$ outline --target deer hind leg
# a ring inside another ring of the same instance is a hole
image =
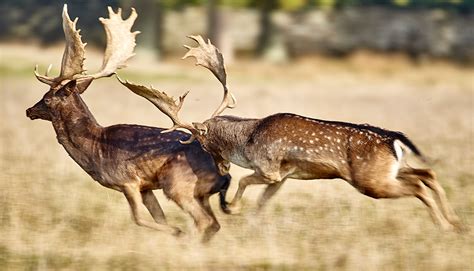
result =
[[[202,199],[198,199],[193,196],[192,193],[186,193],[186,195],[181,194],[173,200],[186,212],[192,217],[197,228],[199,233],[203,234],[202,242],[206,242],[210,240],[213,235],[220,229],[220,227],[212,213],[211,214],[203,207]]]
[[[213,212],[209,202],[209,196],[205,196],[198,199],[199,202],[209,217],[211,217],[212,221],[210,225],[204,230],[202,238],[202,242],[205,243],[209,241],[220,229],[220,226]]]
[[[152,216],[155,221],[156,222],[160,224],[167,224],[165,215],[158,201],[152,191],[153,190],[146,190],[148,191],[143,191],[141,192],[142,200],[143,203],[146,207]]]
[[[273,183],[274,184],[269,184],[258,200],[257,205],[257,213],[260,213],[264,208],[267,203],[276,193],[281,187],[286,180],[287,179],[283,179],[281,182]]]
[[[143,204],[143,200],[142,196],[138,187],[133,185],[126,185],[122,190],[130,206],[133,219],[137,225],[164,232],[177,236],[182,233],[180,229],[163,224],[159,224],[155,222],[151,222],[146,220],[142,214],[144,210],[145,205]]]
[[[248,185],[255,184],[267,184],[271,183],[271,181],[263,177],[259,174],[258,173],[254,173],[252,174],[242,178],[239,182],[238,190],[237,191],[233,199],[229,205],[228,204],[229,211],[230,209],[231,214],[236,214],[240,213],[241,209],[241,199],[245,190]]]
[[[365,194],[375,198],[396,198],[410,196],[414,196],[421,200],[426,206],[431,217],[435,224],[439,225],[444,230],[449,230],[453,229],[452,225],[445,219],[434,200],[424,185],[419,179],[417,175],[402,171],[398,171],[395,177],[387,177],[384,179],[377,180],[376,182],[367,182],[372,185],[366,188]]]
[[[436,175],[431,169],[421,169],[405,168],[401,168],[399,174],[409,174],[416,175],[423,183],[433,191],[438,204],[444,217],[454,226],[457,231],[462,231],[466,230],[466,229],[460,220],[451,207],[447,199],[446,194],[444,190],[437,180]]]
[[[367,187],[358,187],[359,191],[366,195],[377,199],[380,198],[397,198],[409,196],[414,196],[421,200],[426,206],[431,217],[435,224],[439,225],[443,230],[449,230],[453,228],[450,223],[444,218],[434,200],[428,192],[425,186],[414,176],[399,176],[397,179],[393,178],[389,178],[384,180],[380,180],[373,182],[368,182],[372,184]]]
[[[423,202],[427,207],[431,217],[435,224],[439,225],[443,230],[452,230],[453,226],[447,221],[440,211],[437,204],[428,191],[425,186],[421,185],[417,192],[415,196]]]
[[[359,189],[359,191],[373,198],[397,198],[409,196],[414,196],[421,200],[427,208],[434,222],[442,228],[447,230],[453,228],[451,224],[445,219],[434,200],[428,191],[426,187],[422,182],[417,175],[407,171],[399,169],[399,162],[388,156],[380,156],[369,164],[353,173],[353,185]]]

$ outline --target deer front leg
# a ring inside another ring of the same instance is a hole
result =
[[[252,174],[242,178],[239,182],[238,190],[237,191],[232,201],[228,206],[231,213],[232,214],[236,214],[240,213],[241,207],[241,199],[245,190],[248,185],[253,184],[267,184],[271,183],[271,181],[267,179],[256,173]]]
[[[138,187],[134,185],[126,185],[122,190],[130,206],[133,219],[137,225],[164,232],[177,236],[183,232],[177,228],[166,225],[160,224],[153,222],[148,221],[144,218],[142,213],[144,205],[142,203],[142,197]]]
[[[257,205],[257,213],[260,213],[264,208],[267,203],[276,193],[281,187],[282,185],[285,181],[285,179],[280,182],[271,184],[268,185],[265,190],[262,194],[258,200]]]
[[[152,216],[155,222],[159,223],[160,224],[167,224],[165,215],[158,201],[152,191],[153,190],[149,190],[145,191],[142,191],[141,194],[143,203],[146,207]]]

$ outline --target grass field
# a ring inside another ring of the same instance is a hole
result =
[[[44,121],[31,121],[25,117],[25,109],[37,102],[48,89],[31,74],[35,62],[44,68],[52,61],[56,67],[61,58],[62,49],[2,44],[0,48],[0,124],[0,270],[101,270],[333,270],[474,270],[474,233],[461,234],[442,232],[432,223],[424,206],[417,199],[376,200],[363,196],[342,180],[288,181],[261,216],[254,214],[256,200],[263,187],[257,186],[247,188],[242,216],[223,215],[217,208],[217,196],[211,199],[222,228],[210,244],[201,245],[190,218],[159,191],[155,192],[171,224],[176,225],[188,233],[185,237],[178,239],[137,226],[131,220],[127,203],[122,195],[99,185],[80,169],[57,142],[51,124]],[[474,220],[474,69],[434,61],[415,65],[398,56],[377,56],[361,53],[345,60],[308,59],[289,64],[274,64],[242,61],[228,67],[230,87],[238,98],[238,107],[226,113],[249,117],[261,117],[277,112],[291,112],[317,118],[366,123],[404,132],[430,157],[438,161],[434,167],[453,207],[466,225],[471,226]],[[221,99],[221,91],[216,80],[204,69],[194,67],[190,62],[171,59],[161,63],[154,63],[147,52],[140,51],[128,68],[120,73],[122,77],[143,83],[149,83],[176,96],[187,90],[191,90],[183,110],[182,118],[191,121],[200,121],[210,115]],[[120,86],[114,78],[106,78],[94,83],[83,96],[98,121],[104,126],[119,123],[132,123],[167,127],[171,124],[153,105]],[[239,179],[250,172],[232,165],[233,180],[227,199],[233,196]],[[90,72],[102,61],[98,52],[89,52]]]

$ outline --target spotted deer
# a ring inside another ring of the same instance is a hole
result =
[[[228,212],[225,200],[225,196],[230,180],[230,174],[220,175],[211,156],[196,142],[187,145],[181,144],[178,140],[183,140],[189,135],[178,131],[167,134],[161,132],[165,129],[136,125],[118,125],[103,127],[99,125],[80,96],[95,79],[111,76],[116,70],[125,66],[127,61],[133,54],[137,32],[130,32],[137,15],[133,8],[129,19],[122,20],[121,9],[116,14],[109,6],[109,19],[100,18],[107,35],[107,44],[102,68],[99,72],[89,75],[85,73],[83,66],[85,49],[76,26],[77,20],[71,21],[65,4],[62,15],[66,44],[60,75],[56,78],[40,75],[35,68],[36,78],[50,86],[49,90],[39,102],[25,112],[30,119],[42,119],[52,122],[58,141],[62,145],[73,160],[96,181],[105,187],[116,190],[124,194],[130,206],[133,219],[138,225],[179,236],[182,230],[167,224],[164,213],[152,191],[156,189],[162,189],[167,197],[174,201],[193,218],[198,229],[202,234],[203,241],[208,241],[220,228],[209,203],[209,197],[213,194],[219,192],[222,211]],[[155,222],[150,222],[145,215],[145,207],[149,212]]]
[[[228,89],[222,54],[208,40],[207,44],[200,36],[190,36],[199,44],[196,48],[187,47],[188,51],[183,58],[194,57],[198,64],[210,70],[222,84],[224,91],[224,99],[212,116],[202,123],[188,123],[180,121],[178,114],[187,93],[179,98],[179,104],[164,93],[149,87],[134,84],[127,81],[120,81],[135,93],[148,99],[173,121],[173,126],[170,131],[180,128],[188,129],[192,134],[185,144],[197,139],[214,158],[222,175],[228,173],[230,162],[255,172],[241,179],[236,194],[229,207],[234,214],[240,210],[240,200],[247,186],[253,184],[268,184],[258,202],[258,210],[262,209],[265,204],[280,188],[287,179],[343,179],[365,195],[374,198],[397,198],[409,196],[417,197],[425,204],[434,222],[444,229],[462,229],[459,220],[449,205],[444,191],[437,181],[435,174],[431,169],[418,169],[402,166],[402,159],[405,152],[411,152],[423,159],[422,155],[418,149],[403,133],[391,131],[365,124],[361,125],[343,122],[320,120],[287,113],[281,113],[258,119],[241,118],[233,116],[219,116],[224,110],[235,106],[235,99]],[[437,203],[428,191],[427,187],[433,190]]]

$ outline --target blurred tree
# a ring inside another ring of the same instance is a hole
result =
[[[136,25],[138,25],[135,27],[143,33],[138,36],[138,39],[140,46],[154,50],[159,59],[162,55],[164,50],[163,47],[163,37],[165,4],[163,0],[143,0],[139,1],[125,0],[121,0],[122,6],[130,7],[134,6],[139,14]]]
[[[61,21],[61,15],[63,2],[59,3],[54,0],[2,0],[0,3],[0,38],[4,40],[6,39],[29,40],[38,40],[44,44],[57,42],[63,40],[63,35]],[[68,0],[69,13],[72,18],[79,17],[79,28],[88,30],[83,32],[83,39],[92,44],[105,44],[103,32],[101,25],[98,20],[99,17],[105,17],[107,14],[106,6],[111,6],[115,8],[119,6],[118,0],[89,1],[83,0]]]
[[[214,41],[217,47],[219,47],[219,41],[222,30],[221,21],[222,19],[218,10],[218,0],[208,0],[207,8],[208,18],[207,22],[208,26],[208,35],[210,39]]]
[[[378,6],[401,9],[442,9],[447,11],[472,14],[474,10],[474,0],[142,0],[138,1],[128,0],[67,0],[71,17],[81,17],[78,24],[83,30],[84,40],[92,44],[104,45],[103,29],[96,18],[107,16],[106,5],[115,8],[122,6],[126,7],[135,6],[140,15],[137,21],[137,28],[144,33],[138,37],[139,43],[162,53],[164,17],[166,10],[184,8],[188,6],[207,6],[209,27],[208,33],[215,43],[231,56],[233,51],[230,36],[225,30],[226,20],[232,20],[222,15],[226,7],[235,8],[258,8],[260,13],[260,27],[261,31],[258,38],[257,53],[261,54],[269,44],[272,29],[271,22],[271,11],[280,10],[295,12],[317,8],[324,9],[338,9],[355,7]],[[38,40],[45,45],[63,40],[60,16],[63,2],[53,0],[1,0],[0,5],[0,40]],[[126,16],[129,9],[125,9]]]
[[[262,56],[264,54],[265,50],[270,44],[271,34],[272,30],[271,17],[271,12],[277,8],[278,6],[277,0],[263,0],[259,2],[260,19],[259,17],[260,32],[257,40],[256,53],[258,56]]]
[[[225,11],[223,9],[219,0],[208,0],[207,2],[208,22],[208,36],[211,41],[217,46],[226,57],[226,63],[232,63],[234,56],[234,48],[233,44],[232,37],[226,30],[228,24],[229,16],[224,15]]]
[[[308,0],[279,0],[279,6],[284,10],[289,11],[293,11],[298,10],[304,7],[308,2]]]
[[[385,6],[397,8],[417,9],[436,8],[440,8],[454,11],[464,13],[474,12],[474,0],[335,0],[335,7],[338,8],[354,6]]]

